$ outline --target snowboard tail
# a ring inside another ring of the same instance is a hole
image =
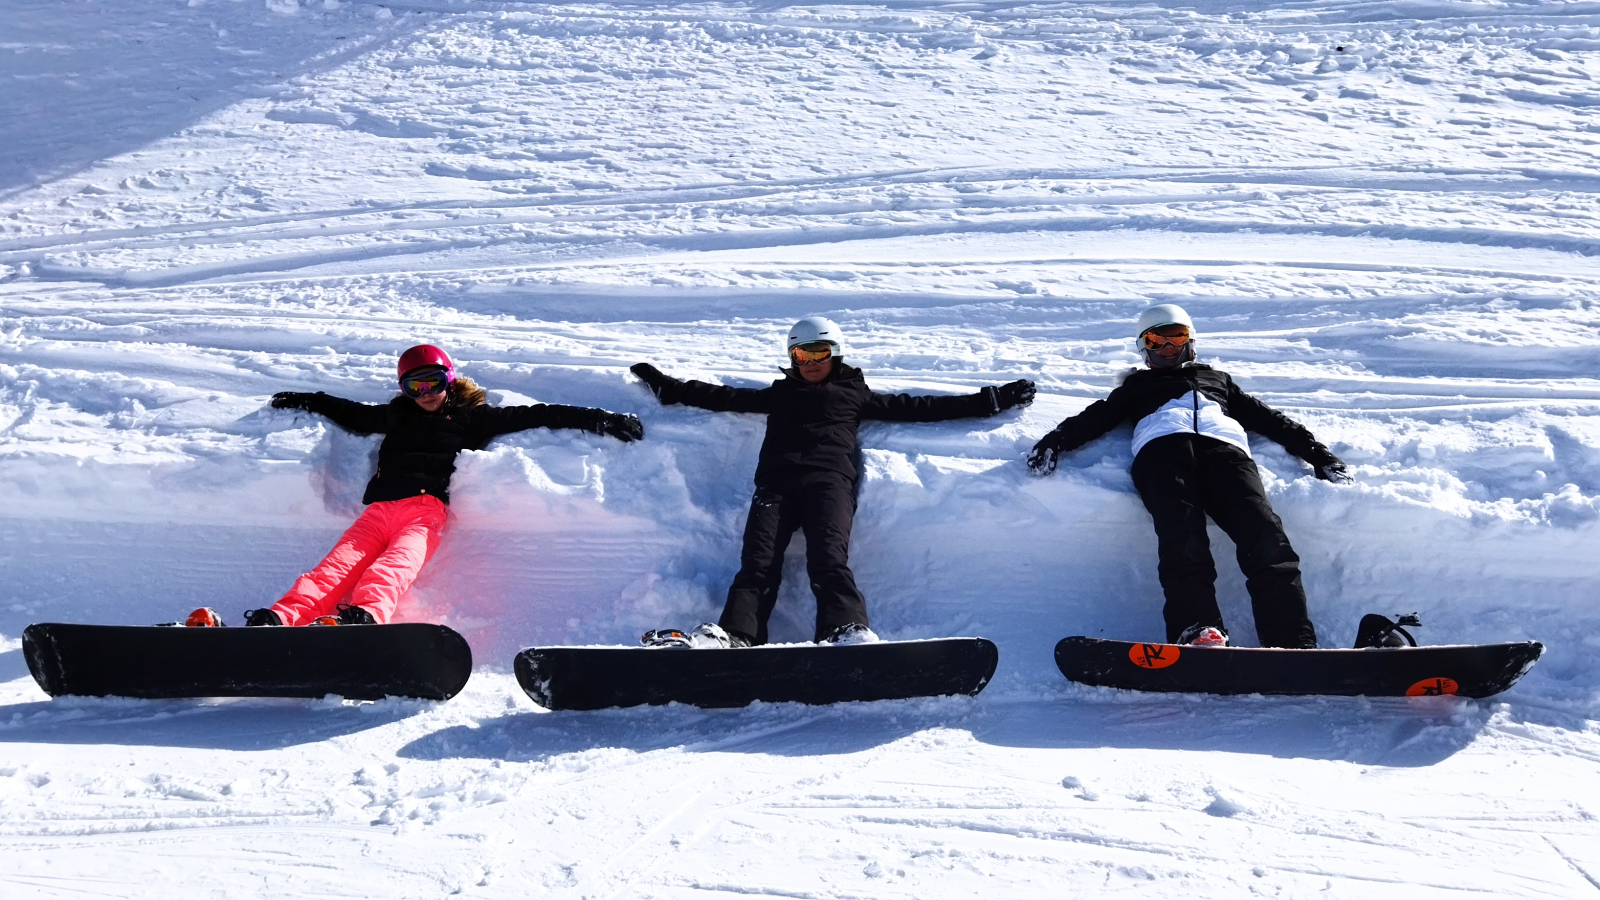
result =
[[[23,635],[23,650],[29,669],[39,686],[51,696],[78,695],[155,699],[201,697],[320,697],[332,694],[362,701],[390,696],[445,700],[460,692],[471,674],[471,651],[463,637],[445,626],[419,623],[299,628],[185,628],[41,623],[28,626]]]
[[[707,708],[742,707],[756,701],[816,704],[979,693],[992,678],[999,656],[994,643],[979,637],[847,645],[801,645],[732,649],[668,649],[605,647],[526,648],[515,658],[515,674],[522,687],[536,703],[551,710],[590,710],[677,702]]]
[[[1535,664],[1545,648],[1538,642],[1366,649],[1299,650],[1266,648],[1203,647],[1125,642],[1075,636],[1060,640],[1055,649],[1056,664],[1069,680],[1084,684],[1154,692],[1191,692],[1221,694],[1416,696],[1451,694],[1476,698],[1488,697],[1508,689]]]

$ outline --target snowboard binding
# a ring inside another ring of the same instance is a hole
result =
[[[640,637],[641,645],[648,648],[694,649],[723,649],[733,647],[746,647],[750,645],[749,641],[738,636],[732,635],[716,624],[706,623],[686,632],[674,629],[659,629],[648,632]]]
[[[1395,621],[1379,614],[1367,614],[1360,621],[1354,647],[1356,649],[1417,647],[1417,642],[1405,627],[1421,627],[1419,615],[1413,614],[1397,615]]]

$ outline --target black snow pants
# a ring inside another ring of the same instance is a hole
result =
[[[1246,579],[1260,643],[1265,647],[1315,648],[1315,630],[1310,620],[1297,556],[1269,503],[1254,461],[1242,450],[1225,442],[1197,434],[1181,433],[1156,438],[1141,449],[1132,466],[1132,479],[1153,519],[1158,539],[1158,575],[1166,597],[1164,615],[1169,643],[1191,625],[1224,626],[1215,591],[1216,571],[1207,536],[1207,514],[1236,543],[1237,561]]]
[[[844,624],[868,624],[864,598],[848,565],[848,550],[855,509],[855,487],[851,479],[839,473],[817,472],[787,476],[757,486],[744,533],[741,567],[732,584],[719,624],[730,632],[739,632],[760,645],[768,642],[768,622],[778,596],[786,547],[797,530],[805,531],[808,577],[817,602],[815,640],[821,640]]]

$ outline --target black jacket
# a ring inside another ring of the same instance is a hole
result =
[[[448,503],[448,487],[459,451],[483,449],[495,436],[537,427],[598,430],[606,410],[557,405],[495,407],[486,405],[460,406],[447,405],[436,413],[428,413],[410,399],[399,395],[386,404],[364,404],[318,392],[307,397],[303,409],[325,416],[340,427],[358,434],[385,434],[379,450],[378,470],[369,482],[362,500],[366,504],[431,494]]]
[[[1203,364],[1191,364],[1167,369],[1148,368],[1134,372],[1104,400],[1094,402],[1082,412],[1063,421],[1046,438],[1058,452],[1068,452],[1099,437],[1125,421],[1137,422],[1169,402],[1196,390],[1221,406],[1223,413],[1238,422],[1247,431],[1258,433],[1281,444],[1291,453],[1316,467],[1339,460],[1303,426],[1242,391],[1226,373]]]
[[[785,376],[766,388],[739,388],[673,379],[658,395],[663,403],[679,403],[709,410],[767,414],[768,424],[754,479],[759,486],[784,476],[820,471],[839,473],[853,482],[859,477],[857,462],[859,454],[857,431],[862,420],[928,422],[993,415],[1001,410],[995,388],[987,387],[975,394],[952,396],[920,396],[875,393],[868,387],[860,370],[839,362],[828,378],[817,384],[809,384],[792,369],[784,369]]]

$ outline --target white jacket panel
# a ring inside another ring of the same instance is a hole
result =
[[[1140,420],[1135,427],[1132,443],[1133,455],[1137,456],[1144,446],[1156,438],[1176,433],[1197,433],[1237,446],[1249,457],[1250,451],[1245,430],[1238,421],[1225,415],[1220,404],[1200,392],[1192,391],[1183,396],[1170,401]]]

